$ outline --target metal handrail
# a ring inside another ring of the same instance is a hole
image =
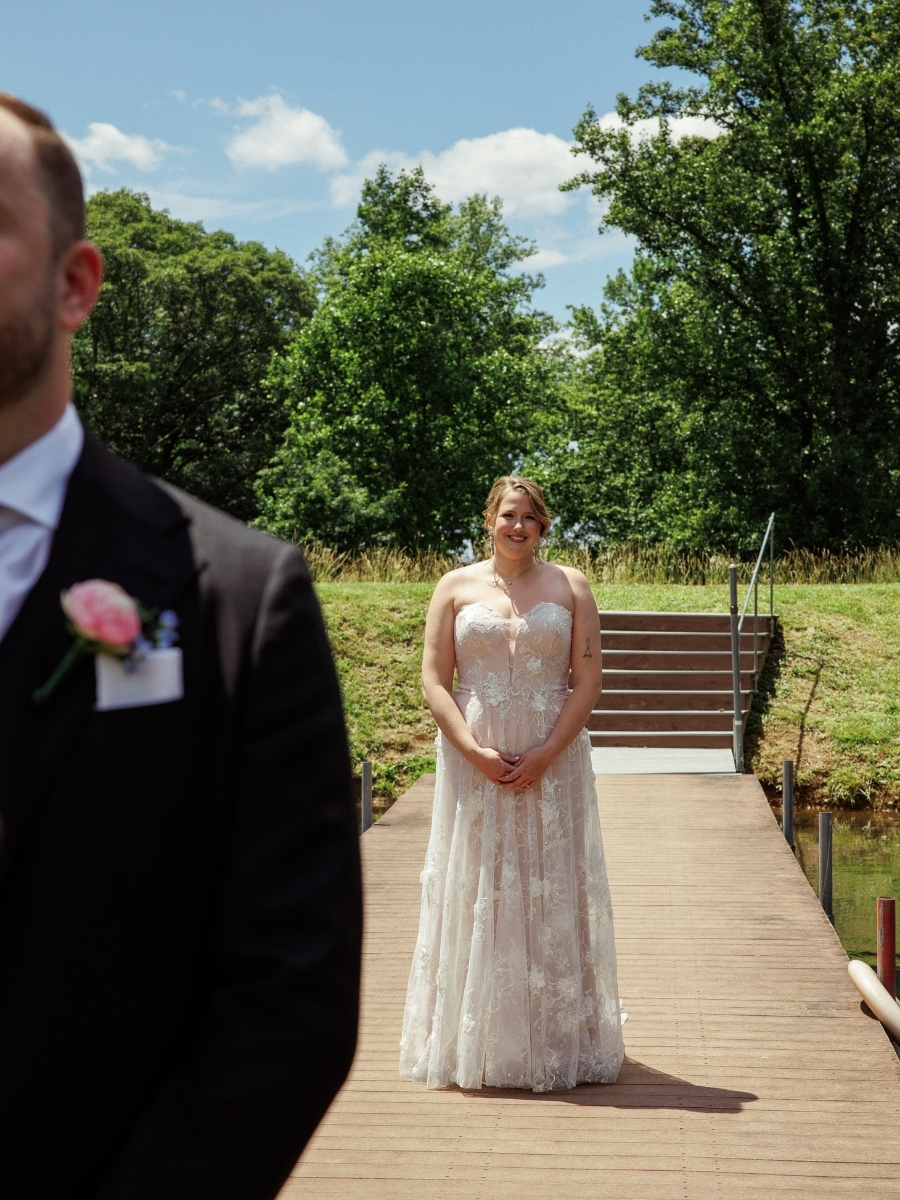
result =
[[[740,639],[743,624],[752,594],[754,603],[754,626],[753,691],[756,691],[759,673],[758,636],[758,594],[759,574],[767,546],[769,550],[769,612],[770,622],[774,615],[774,532],[775,514],[772,513],[765,531],[742,610],[738,616],[737,589],[737,564],[729,565],[729,591],[731,626],[733,688],[733,747],[736,770],[741,774],[744,769],[743,746],[743,719],[741,698]]]
[[[755,590],[758,586],[758,575],[768,541],[770,549],[770,616],[773,616],[773,579],[774,569],[772,547],[775,516],[773,511],[768,522],[742,611],[738,628],[742,627],[744,617],[750,600],[751,590]]]

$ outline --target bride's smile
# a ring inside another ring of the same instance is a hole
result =
[[[522,571],[522,565],[526,562],[526,570],[531,564],[525,561],[533,557],[535,549],[539,546],[542,534],[542,524],[533,511],[532,503],[528,494],[511,491],[503,500],[495,518],[491,532],[494,549],[494,560],[500,574],[517,575]]]

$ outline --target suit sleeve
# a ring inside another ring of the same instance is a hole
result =
[[[254,635],[246,692],[234,833],[218,925],[218,983],[185,1071],[170,1080],[145,1115],[95,1199],[102,1200],[271,1200],[277,1193],[346,1076],[353,1057],[357,1032],[361,927],[361,890],[356,813],[339,687],[318,606],[301,555],[286,546],[270,571]]]

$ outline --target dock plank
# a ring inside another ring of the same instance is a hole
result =
[[[900,1063],[881,1026],[864,1015],[846,972],[846,955],[777,828],[758,782],[748,775],[628,775],[598,777],[599,802],[615,916],[627,1058],[618,1083],[544,1095],[494,1089],[429,1091],[398,1078],[398,1042],[408,972],[417,930],[421,872],[429,829],[433,777],[423,777],[362,839],[367,898],[363,1014],[359,1053],[350,1078],[282,1192],[280,1200],[400,1200],[405,1197],[478,1200],[589,1200],[749,1200],[847,1197],[861,1180],[868,1198],[896,1197],[900,1164]]]

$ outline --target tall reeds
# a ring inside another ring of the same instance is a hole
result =
[[[716,585],[727,584],[729,563],[736,560],[721,552],[693,552],[662,544],[630,542],[597,548],[551,547],[545,555],[552,561],[579,568],[593,584],[645,584]],[[363,547],[358,550],[341,552],[316,541],[303,546],[314,579],[318,582],[357,582],[434,583],[446,572],[463,564],[458,557],[428,551],[410,551],[380,546]],[[776,558],[775,575],[778,584],[900,583],[900,545],[846,553],[792,549]],[[739,577],[743,583],[749,582],[755,560],[748,555],[739,564]],[[761,577],[767,580],[767,563]]]
[[[315,582],[392,583],[434,583],[448,571],[460,565],[460,560],[451,556],[428,551],[409,551],[381,546],[363,547],[356,551],[338,551],[319,542],[310,542],[302,546]]]
[[[775,566],[776,580],[785,583],[823,584],[840,583],[900,583],[900,545],[889,547],[880,547],[853,552],[834,553],[829,551],[816,551],[793,549],[777,560]]]

